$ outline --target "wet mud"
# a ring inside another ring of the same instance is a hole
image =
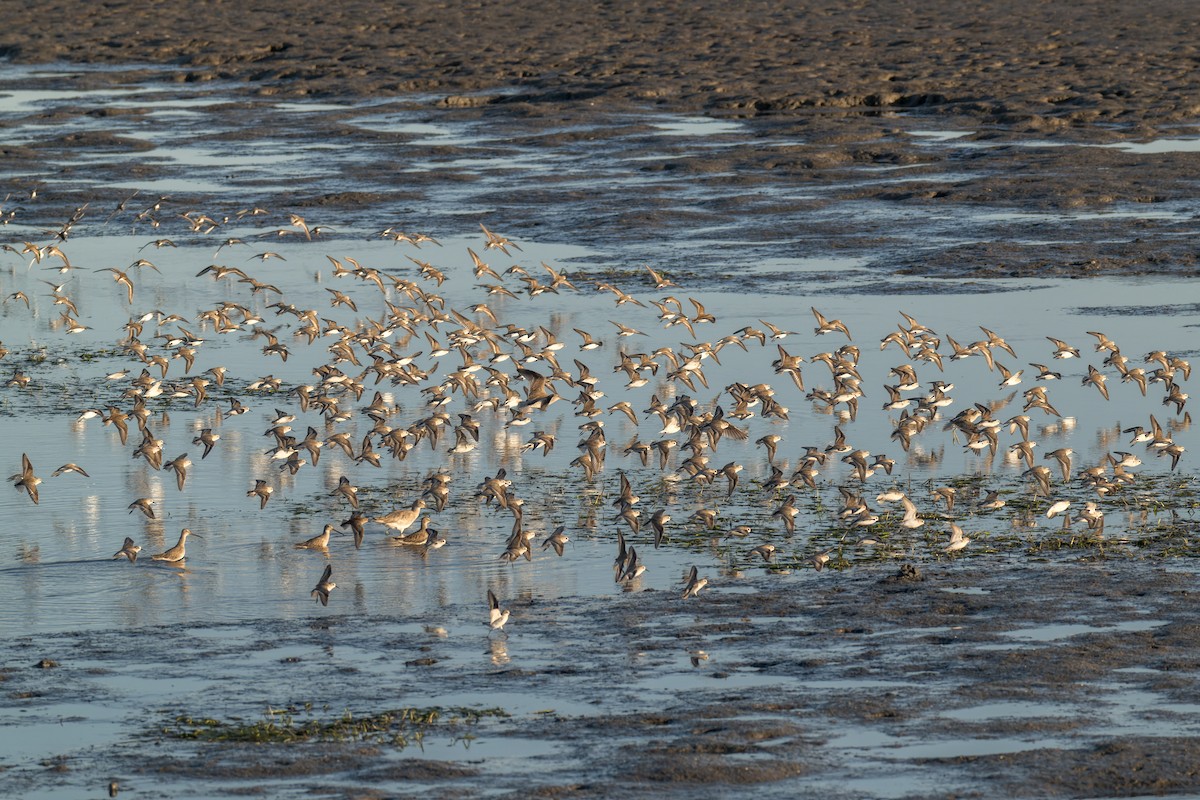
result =
[[[4,117],[0,165],[18,224],[52,229],[85,203],[99,221],[135,186],[157,186],[172,212],[218,207],[228,214],[260,204],[378,230],[381,215],[431,231],[471,228],[486,215],[513,237],[601,248],[626,260],[613,271],[650,261],[694,288],[787,295],[798,278],[777,260],[845,258],[844,266],[804,272],[808,292],[936,294],[941,286],[1009,292],[992,278],[1196,275],[1196,6],[1174,1],[1143,11],[1113,2],[1051,8],[1031,1],[983,10],[944,0],[902,9],[884,3],[816,3],[792,12],[777,4],[598,4],[586,18],[539,3],[412,5],[292,3],[275,9],[55,2],[11,8],[0,42],[0,91],[97,93]],[[1199,544],[1194,523],[1176,518],[1156,542],[1082,547],[1061,560],[1022,541],[978,541],[966,559],[928,561],[904,572],[896,555],[844,571],[744,572],[731,565],[720,588],[684,605],[675,592],[649,590],[548,602],[531,593],[513,597],[509,638],[459,628],[440,636],[410,616],[335,614],[316,621],[170,625],[9,637],[0,683],[3,705],[32,730],[65,730],[61,756],[0,769],[0,795],[33,797],[97,791],[116,779],[129,796],[731,797],[1127,796],[1200,792],[1197,609],[1191,560]],[[505,711],[469,726],[430,725],[420,744],[348,739],[256,744],[200,741],[181,736],[180,717],[248,724],[282,709],[302,720],[456,705]],[[137,133],[173,102],[190,109],[170,123],[173,157]],[[55,412],[76,406],[67,376],[37,401]],[[270,158],[309,158],[276,182]],[[975,556],[1006,550],[1003,570]],[[604,268],[587,264],[578,275],[602,279]],[[257,172],[238,161],[249,153],[263,161]]]
[[[99,703],[121,705],[133,699],[115,678],[146,674],[186,686],[193,675],[212,684],[184,705],[161,693],[120,739],[0,775],[7,790],[83,788],[99,774],[116,776],[132,792],[214,796],[526,796],[785,796],[813,792],[839,797],[906,797],[1001,793],[1015,797],[1108,797],[1196,792],[1196,721],[1196,597],[1191,576],[1146,563],[1101,561],[1010,569],[999,574],[958,564],[929,567],[917,581],[883,570],[747,578],[738,588],[685,604],[669,593],[646,591],[588,603],[567,601],[540,610],[534,598],[512,603],[522,625],[504,640],[455,631],[448,637],[431,636],[401,619],[332,617],[322,622],[77,634],[17,640],[2,686],[11,704],[19,696],[32,723],[55,718],[65,703],[84,694]],[[367,717],[402,701],[430,705],[447,696],[485,697],[503,713],[430,725],[419,744],[336,737],[311,742],[242,744],[189,741],[177,720],[204,717],[249,721],[286,710],[297,718]],[[48,653],[61,661],[53,670],[36,669],[34,657]],[[371,679],[386,661],[395,674],[388,685]],[[398,668],[398,661],[420,654],[429,661]]]
[[[1135,10],[1113,1],[1063,9],[1038,3],[968,11],[948,0],[897,11],[885,3],[815,3],[798,10],[754,2],[733,12],[719,3],[603,4],[583,15],[526,3],[419,4],[401,8],[352,3],[334,8],[305,1],[252,13],[224,5],[201,14],[115,2],[95,8],[68,1],[15,10],[0,51],[13,65],[87,64],[90,70],[69,80],[92,89],[153,86],[155,102],[214,96],[213,124],[178,141],[269,143],[273,155],[314,139],[373,157],[336,166],[340,180],[301,181],[272,189],[247,186],[232,202],[340,209],[391,206],[404,218],[419,210],[431,226],[454,216],[453,206],[437,202],[448,184],[466,208],[488,208],[524,237],[569,234],[576,244],[596,246],[659,241],[666,230],[729,229],[775,256],[853,255],[865,259],[877,279],[892,273],[956,278],[1168,274],[1195,275],[1194,134],[1200,96],[1190,75],[1199,12],[1184,1]],[[146,116],[151,107],[65,106],[34,120],[39,126],[90,118],[97,130],[0,149],[0,168],[11,174],[54,176],[54,215],[99,198],[85,188],[135,177],[149,182],[167,176],[172,166],[140,157],[146,142],[109,133],[104,124]],[[363,129],[363,103],[377,113],[402,110],[412,122],[449,121],[487,133],[481,140],[423,145],[412,132]],[[703,147],[666,139],[651,124],[663,112],[737,123],[736,134],[703,135]],[[546,149],[619,169],[585,176],[558,169],[526,171]],[[309,113],[299,126],[261,113],[265,103],[296,101],[359,105]],[[691,256],[666,245],[653,255],[662,265],[683,270]],[[60,87],[66,78],[20,76],[17,87]],[[117,165],[87,156],[121,151],[131,158]],[[491,160],[494,180],[481,180],[477,159]],[[171,191],[184,204],[212,198]],[[40,25],[45,13],[72,25]],[[46,172],[46,157],[63,159],[61,167]]]
[[[658,104],[699,111],[782,115],[808,109],[951,109],[994,123],[1043,131],[1080,124],[1124,123],[1148,126],[1191,121],[1200,107],[1188,67],[1195,50],[1196,9],[1183,1],[1143,9],[1107,2],[1051,10],[1033,2],[967,12],[951,0],[940,0],[900,10],[886,4],[817,2],[796,9],[756,1],[734,9],[716,2],[597,5],[584,16],[570,3],[486,2],[380,5],[368,2],[330,5],[301,0],[293,3],[267,3],[253,13],[235,5],[220,5],[199,16],[181,7],[145,9],[132,2],[111,2],[90,10],[76,2],[57,2],[41,10],[14,9],[11,28],[0,42],[9,58],[26,62],[86,61],[113,65],[170,64],[179,82],[224,81],[245,83],[265,93],[329,96],[440,93],[447,107],[502,102],[557,106],[568,102]],[[54,26],[36,24],[47,13],[65,22]],[[515,99],[500,93],[515,86],[523,90]]]

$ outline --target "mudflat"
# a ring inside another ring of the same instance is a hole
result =
[[[153,104],[100,107],[83,102],[0,122],[0,131],[36,128],[42,136],[0,146],[6,193],[54,177],[17,221],[50,230],[87,203],[97,226],[136,184],[172,181],[170,210],[257,205],[345,224],[388,225],[394,209],[432,233],[477,228],[480,207],[509,236],[622,250],[636,264],[648,249],[691,288],[786,293],[793,275],[738,270],[758,257],[857,256],[870,280],[848,281],[845,271],[804,275],[829,291],[886,293],[895,276],[924,275],[958,281],[1019,276],[1197,274],[1193,211],[1197,152],[1153,143],[1193,137],[1200,109],[1196,4],[883,2],[453,3],[86,3],[56,1],[7,7],[0,54],[6,65],[85,64],[100,68],[39,75],[32,88],[155,86],[157,99],[206,97],[204,123],[170,129],[173,145],[220,143],[257,154],[262,142],[336,141],[357,154],[324,173],[239,185],[216,198],[185,183],[195,165],[137,158],[156,146],[127,134],[124,122],[153,120]],[[279,791],[303,773],[333,796],[375,796],[379,782],[417,779],[440,795],[645,796],[791,796],[798,788],[845,797],[969,792],[1033,797],[1121,796],[1196,792],[1195,502],[1188,478],[1166,487],[1177,501],[1159,551],[1136,545],[1031,553],[1020,562],[937,563],[903,571],[890,565],[717,583],[703,604],[681,611],[675,593],[641,592],[607,601],[603,616],[585,599],[566,600],[545,616],[536,596],[517,601],[512,666],[503,640],[444,639],[398,616],[239,625],[21,636],[0,676],[11,704],[32,704],[43,727],[57,731],[63,702],[80,694],[137,703],[158,678],[155,712],[84,755],[3,773],[12,794],[96,786],[108,771],[160,789],[222,783],[227,794]],[[213,718],[204,728],[235,728],[224,707],[297,684],[289,703],[336,721],[345,708],[392,710],[368,670],[400,671],[415,685],[466,687],[473,698],[526,691],[538,699],[512,721],[483,720],[477,750],[380,763],[373,738],[279,744],[206,738],[182,720]],[[497,139],[431,143],[346,120],[397,109],[494,129]],[[674,246],[698,228],[737,228],[736,261],[720,274],[691,271]],[[648,128],[657,113],[737,121],[718,148],[665,146]],[[585,190],[550,173],[523,174],[518,156],[537,150],[572,153],[586,145],[588,165],[622,163]],[[182,677],[207,681],[215,658],[221,679],[210,706],[175,701],[157,665],[189,662]],[[389,165],[369,156],[396,145],[435,166],[394,180]],[[287,130],[263,100],[318,102]],[[500,155],[518,165],[486,180],[459,162]],[[340,663],[312,652],[314,640],[358,653],[353,681]],[[524,774],[486,749],[501,741],[521,741]],[[672,684],[686,668],[711,688],[676,692]],[[89,654],[57,669],[32,666],[63,652]],[[469,214],[436,199],[463,185]],[[58,122],[97,121],[80,132],[56,132]],[[0,91],[20,82],[0,71]],[[1128,318],[1136,306],[1104,312]]]
[[[644,157],[647,169],[715,187],[708,217],[691,219],[631,188],[622,214],[593,226],[606,209],[537,189],[506,209],[503,196],[488,199],[525,223],[571,230],[587,245],[657,235],[664,226],[737,217],[758,240],[803,216],[809,241],[870,255],[874,265],[905,274],[983,277],[1155,273],[1196,274],[1196,257],[1185,235],[1191,222],[1162,218],[1192,197],[1195,153],[1186,148],[1121,146],[1192,134],[1200,106],[1200,89],[1193,77],[1200,10],[1187,2],[1048,4],[1027,0],[1003,4],[840,2],[727,4],[708,0],[654,4],[534,2],[266,4],[154,5],[117,1],[105,3],[57,2],[8,8],[0,55],[14,64],[72,62],[111,66],[71,79],[95,86],[149,82],[194,91],[206,85],[230,95],[335,101],[402,101],[496,122],[507,136],[583,136],[616,154]],[[663,162],[652,145],[643,152],[610,122],[616,114],[657,111],[740,120],[751,126],[752,137],[699,156]],[[406,202],[426,194],[409,180],[403,190],[356,192],[352,186],[307,196],[295,186],[284,198],[258,196],[247,201],[346,207]],[[1058,219],[1031,243],[1026,220],[999,218],[969,231],[958,213],[963,209],[1012,209],[1050,215],[1122,209],[1121,219]],[[945,241],[931,241],[927,232],[866,225],[855,215],[812,213],[873,203],[920,214]],[[819,189],[822,197],[792,203],[753,204],[719,199],[759,189],[784,194]],[[60,143],[73,157],[130,143],[95,135]],[[14,173],[37,165],[43,153],[12,147],[0,150],[0,164]],[[866,167],[904,170],[905,182],[864,183],[850,179]],[[960,136],[941,149],[909,134],[916,127]],[[320,135],[355,139],[333,113]],[[91,198],[79,192],[54,210],[59,213]],[[114,177],[83,163],[72,174],[92,170],[98,184]],[[229,117],[246,117],[246,108],[230,105]]]
[[[555,103],[583,100],[598,106],[651,103],[706,113],[796,115],[818,108],[924,108],[1018,131],[1048,131],[1080,126],[1121,126],[1140,136],[1193,120],[1200,109],[1200,92],[1194,79],[1200,13],[1194,4],[1177,0],[1139,6],[1114,0],[1081,4],[1047,4],[1030,0],[1001,4],[968,4],[947,0],[898,5],[884,2],[729,3],[707,0],[654,3],[610,2],[582,4],[558,0],[432,3],[322,2],[212,3],[199,10],[186,4],[147,4],[118,0],[101,4],[54,0],[8,8],[0,53],[20,63],[70,61],[127,65],[168,64],[179,67],[178,81],[241,81],[263,92],[299,96],[376,96],[414,92],[447,94],[519,86],[522,102]]]

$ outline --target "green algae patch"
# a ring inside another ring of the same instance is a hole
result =
[[[399,747],[422,744],[427,733],[450,735],[454,741],[470,742],[474,737],[469,730],[485,719],[504,719],[511,716],[501,708],[439,707],[408,707],[360,716],[348,711],[330,721],[302,715],[309,709],[267,709],[261,719],[250,721],[235,717],[227,720],[178,714],[159,728],[158,733],[172,739],[208,742],[279,744],[314,742],[361,742]]]

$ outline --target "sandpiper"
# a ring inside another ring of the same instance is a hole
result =
[[[506,255],[511,255],[507,248],[511,247],[518,250],[522,250],[519,246],[507,238],[499,235],[491,231],[482,223],[479,224],[486,238],[485,249],[498,249]]]
[[[625,568],[621,574],[617,577],[617,582],[626,584],[630,583],[640,576],[646,571],[647,567],[639,561],[635,548],[629,547]]]
[[[153,498],[139,498],[130,503],[128,507],[129,514],[135,511],[141,511],[148,519],[155,519],[155,514],[152,505],[155,501]]]
[[[673,518],[666,512],[666,509],[658,509],[650,518],[649,523],[652,529],[654,537],[654,545],[655,549],[659,548],[666,537],[665,532],[665,524]]]
[[[656,289],[665,289],[673,286],[678,287],[679,285],[652,268],[648,265],[643,265],[644,269],[648,272],[653,283]]]
[[[265,480],[260,479],[256,479],[254,488],[246,492],[246,497],[258,496],[260,499],[260,509],[264,509],[274,490]]]
[[[187,470],[192,464],[186,452],[174,459],[163,464],[162,469],[171,469],[176,473],[177,485],[178,490],[182,492],[187,476]]]
[[[757,555],[761,557],[764,562],[770,563],[772,560],[777,549],[775,545],[767,543],[754,547],[749,551],[749,555]]]
[[[163,553],[155,554],[151,556],[152,560],[169,562],[173,563],[182,561],[186,558],[185,543],[188,536],[195,536],[198,538],[204,538],[195,534],[187,528],[183,528],[177,544]]]
[[[201,458],[204,459],[212,450],[216,441],[220,439],[220,435],[213,432],[212,428],[204,428],[197,437],[192,440],[193,445],[203,445],[204,449]]]
[[[848,339],[853,339],[846,325],[840,320],[827,320],[814,306],[811,310],[817,322],[816,334],[821,335],[834,332],[841,332],[845,334]]]
[[[1044,459],[1052,459],[1058,462],[1061,470],[1062,478],[1064,483],[1069,482],[1072,463],[1071,455],[1075,452],[1070,448],[1063,447],[1050,452],[1045,455]]]
[[[421,511],[427,506],[423,499],[417,498],[408,509],[401,509],[393,511],[383,516],[375,518],[372,521],[385,526],[398,534],[402,534],[417,521]]]
[[[1079,349],[1072,346],[1061,340],[1047,336],[1045,338],[1052,342],[1056,348],[1053,357],[1057,359],[1063,359],[1076,358],[1080,357],[1080,353]]]
[[[984,498],[981,502],[979,507],[983,510],[998,510],[1006,505],[1006,501],[999,497],[999,490],[989,490]]]
[[[564,552],[564,545],[570,541],[568,536],[564,533],[565,527],[560,525],[543,541],[542,546],[543,551],[549,547],[553,547],[557,555],[561,557]]]
[[[342,496],[350,502],[351,507],[356,509],[360,506],[357,495],[358,487],[354,486],[347,477],[344,475],[339,478],[338,486],[329,494]]]
[[[943,547],[943,551],[947,553],[951,553],[965,548],[971,541],[970,537],[965,536],[963,529],[952,521],[951,526],[951,538],[948,544]]]
[[[24,489],[30,498],[35,504],[39,504],[39,493],[37,487],[42,481],[34,473],[32,465],[27,455],[22,453],[22,471],[10,477],[10,480],[14,481],[14,487],[19,490]]]
[[[682,595],[682,599],[697,596],[701,590],[705,588],[708,584],[708,578],[698,576],[698,568],[693,564],[685,580],[685,586]]]
[[[766,447],[768,462],[773,463],[775,459],[778,445],[782,438],[779,434],[767,434],[755,441],[756,446]]]
[[[788,495],[778,507],[773,510],[771,516],[780,518],[783,522],[785,529],[789,535],[794,534],[795,530],[795,518],[800,513],[798,508],[794,505],[796,500],[795,495]]]
[[[318,549],[323,550],[327,548],[333,528],[331,524],[326,524],[321,534],[299,543],[295,544],[295,548],[300,549]]]
[[[355,510],[348,519],[340,523],[340,527],[345,528],[349,527],[353,533],[355,546],[356,549],[360,549],[365,535],[365,524],[368,520],[367,516]]]
[[[902,527],[908,529],[915,529],[924,525],[924,520],[919,517],[917,508],[908,496],[902,496],[900,501],[904,510],[904,514],[899,524]]]
[[[136,563],[138,554],[141,550],[141,547],[135,544],[134,540],[130,537],[125,537],[124,543],[121,549],[113,555],[113,559],[117,559],[123,557],[128,558],[131,563]]]
[[[493,591],[489,589],[487,594],[489,607],[489,617],[486,624],[490,627],[491,631],[502,631],[510,616],[510,609],[501,609],[500,602]]]
[[[414,546],[424,546],[428,544],[430,540],[435,538],[439,535],[437,531],[429,527],[430,517],[426,515],[421,517],[421,523],[419,528],[411,533],[402,535],[392,536],[391,540],[401,545]]]
[[[446,537],[436,530],[437,529],[428,529],[428,535],[426,541],[421,547],[422,557],[427,556],[429,551],[439,549],[445,546],[447,542]]]
[[[1093,366],[1088,364],[1088,374],[1082,381],[1083,386],[1090,384],[1094,385],[1105,399],[1109,400],[1109,393],[1105,382],[1107,377]]]
[[[331,580],[332,572],[332,564],[327,564],[320,579],[312,591],[310,595],[318,600],[324,606],[328,606],[329,597],[332,590],[336,588],[336,584]]]
[[[1058,500],[1050,505],[1045,514],[1046,518],[1050,519],[1065,511],[1070,507],[1071,503],[1069,500],[1062,499],[1064,500]]]

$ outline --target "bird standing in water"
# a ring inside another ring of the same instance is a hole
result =
[[[163,553],[155,554],[150,557],[154,560],[172,563],[183,561],[186,557],[185,545],[186,539],[190,536],[202,537],[194,533],[187,528],[183,528],[177,544]]]

